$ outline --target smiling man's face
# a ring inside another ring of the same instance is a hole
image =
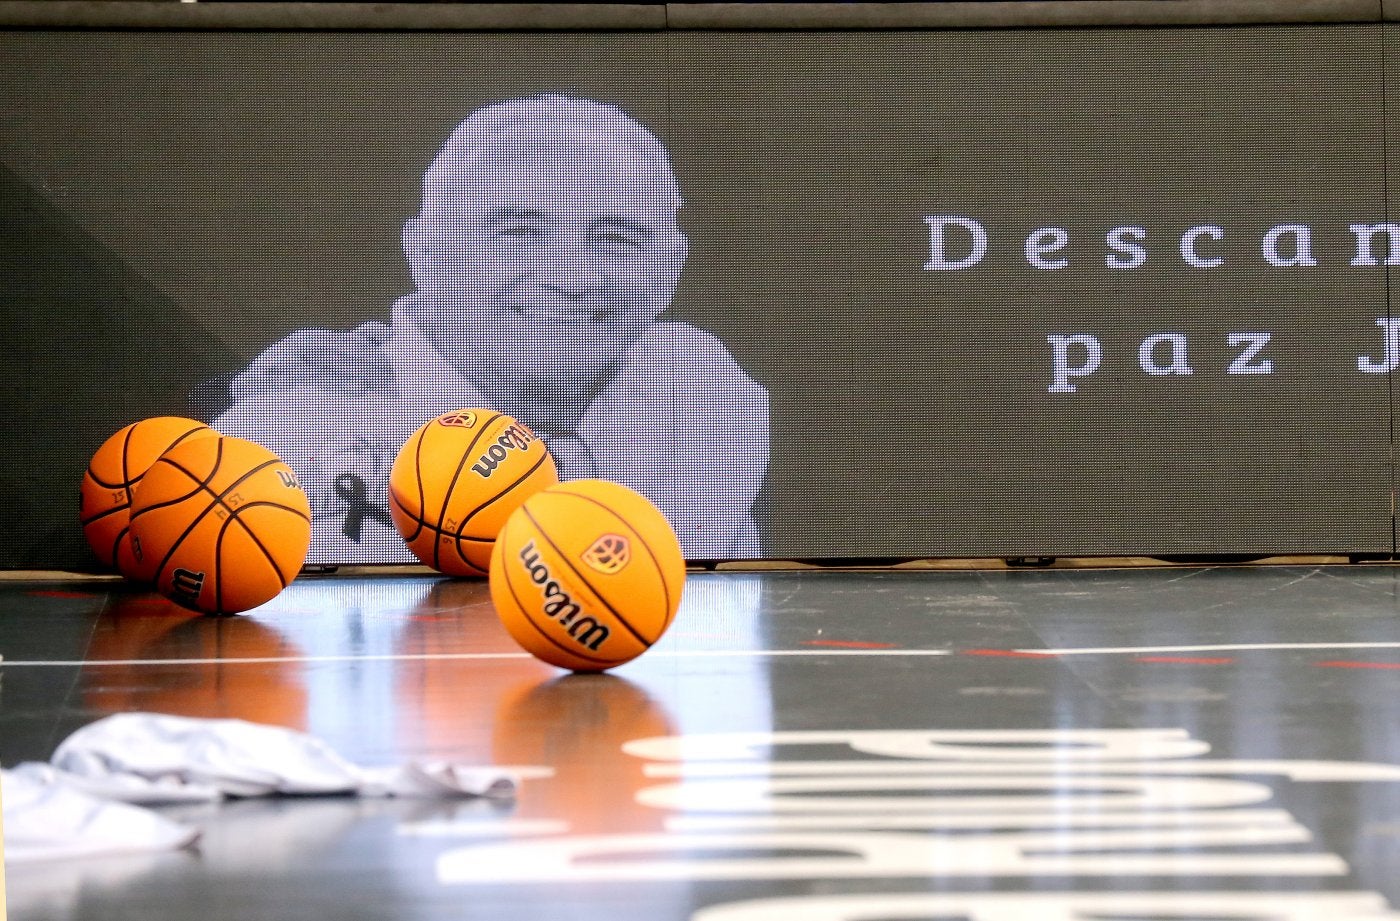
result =
[[[676,223],[674,188],[668,167],[605,135],[562,129],[527,137],[462,165],[449,193],[425,204],[423,213],[405,226],[405,245],[423,305],[417,320],[443,354],[460,371],[490,391],[577,392],[597,381],[670,302],[685,256],[685,240]]]

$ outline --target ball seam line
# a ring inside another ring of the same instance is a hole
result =
[[[241,476],[220,492],[216,492],[208,485],[208,481],[202,481],[196,480],[201,488],[212,495],[214,499],[222,504],[224,496],[251,477],[274,464],[283,463],[278,457],[264,462]],[[265,504],[277,505],[310,522],[311,516],[293,508],[269,500]],[[180,465],[165,458],[159,459],[179,470],[194,479],[196,475]],[[221,455],[216,465],[215,470],[210,472],[210,481],[217,470],[217,466],[222,463]],[[195,493],[191,494],[178,501],[185,501]],[[231,512],[236,510],[230,507]]]
[[[455,471],[445,490],[438,516],[436,530],[442,534],[442,523],[455,486],[470,456],[489,428],[497,420],[503,418],[505,414],[497,413],[483,423],[466,448],[462,452]],[[434,568],[440,569],[440,541],[434,541]],[[424,439],[420,439],[420,445],[426,438],[426,434]],[[420,468],[420,484],[421,482],[421,466]]]
[[[426,498],[423,484],[421,460],[422,447],[431,421],[418,428],[415,434],[414,449],[414,480],[418,493],[418,515],[422,517],[421,522],[426,524]],[[411,538],[405,536],[406,542],[416,538],[421,531],[421,527]],[[408,510],[401,500],[397,500],[399,505],[407,514]],[[390,492],[393,493],[392,472],[391,467],[390,486]]]
[[[231,515],[223,521],[214,540],[213,572],[214,580],[214,611],[221,615],[224,611],[223,598],[223,562],[222,558],[224,537],[235,516]]]
[[[166,566],[180,545],[215,506],[212,502],[202,510],[171,545],[162,560],[155,569],[152,582],[159,587]],[[201,489],[214,492],[207,487],[207,480],[202,480],[185,468],[165,457],[160,457],[156,463],[165,463],[194,480],[197,485],[195,490],[177,501],[182,502],[199,493]],[[214,462],[207,479],[212,480],[222,462],[224,450],[224,439],[219,437]],[[177,504],[176,502],[168,502],[144,508],[136,515],[131,516],[133,521],[142,514],[152,509]]]
[[[635,628],[610,604],[606,598],[569,559],[530,512],[527,506],[522,505],[521,509],[534,526],[541,538],[546,541],[558,556],[561,562],[575,575],[626,630],[647,650],[651,647],[652,643],[643,638]]]
[[[236,479],[221,491],[216,493],[209,485],[222,464],[226,437],[220,435],[217,439],[216,457],[207,478],[201,480],[186,468],[166,457],[159,458],[157,463],[164,462],[197,482],[199,488],[189,496],[196,495],[201,489],[211,494],[214,499],[194,520],[173,543],[156,569],[154,583],[159,586],[165,570],[179,546],[217,505],[228,508],[223,502],[223,497],[259,472],[283,461],[274,455],[272,459],[262,462]],[[310,515],[304,515],[298,510],[287,509],[310,522]],[[229,508],[231,519],[237,510]]]
[[[121,504],[105,510],[85,519],[80,519],[81,526],[85,527],[98,521],[105,517],[123,510],[129,510],[131,506],[129,502]]]
[[[558,495],[568,495],[594,504],[608,512],[616,518],[633,534],[648,554],[655,568],[662,588],[665,614],[662,621],[661,635],[665,633],[674,618],[674,613],[669,597],[669,588],[664,570],[656,554],[642,535],[628,520],[625,516],[600,500],[593,497],[565,489],[560,491]]]
[[[123,489],[127,487],[122,483],[110,483],[103,480],[94,473],[90,465],[86,471],[86,475],[90,477],[97,485],[103,488],[112,490],[117,489]]]
[[[129,465],[128,454],[130,444],[136,428],[136,423],[127,427],[122,446],[121,457],[121,461],[122,479],[124,484],[122,488],[126,490],[128,505],[131,501]]]
[[[412,514],[397,497],[391,494],[391,499],[403,513],[405,517],[420,525],[419,531],[414,533],[412,537],[405,536],[405,540],[411,540],[415,538],[424,530],[431,531],[442,536],[456,537],[460,540],[487,544],[494,543],[495,539],[462,535],[455,532],[448,532],[434,526]]]
[[[515,488],[533,476],[550,456],[546,449],[531,468],[491,498],[464,516],[461,525],[455,533],[458,537],[472,518],[502,499],[508,497]]]
[[[388,494],[391,504],[399,509],[405,517],[415,522],[419,527],[411,534],[404,534],[400,529],[400,534],[407,543],[416,539],[427,524],[424,520],[411,513],[398,494],[392,482],[388,486]],[[422,504],[421,500],[419,504],[420,512]],[[421,494],[421,479],[419,482]]]
[[[194,487],[188,492],[170,499],[144,506],[139,510],[134,511],[131,517],[135,518],[140,517],[151,511],[176,505],[185,502],[198,495],[203,491],[208,491],[204,483],[188,470],[168,461],[164,458],[159,458],[155,464],[164,463],[183,474],[194,482]]]
[[[511,577],[511,567],[506,564],[503,557],[501,567],[507,587],[520,612],[522,620],[548,643],[568,655],[591,662],[595,662],[607,668],[617,664],[614,660],[593,657],[563,645],[536,624],[528,612],[530,610],[521,599],[519,594]]]
[[[400,535],[413,553],[420,561],[442,573],[452,575],[442,568],[439,550],[439,538],[453,536],[429,524],[409,511],[391,488],[390,493],[390,500],[403,514],[408,519],[418,525],[410,536],[399,530]],[[437,565],[429,564],[412,547],[413,543],[426,533],[434,534],[434,558]],[[475,572],[460,575],[487,575],[489,571],[466,558],[458,547],[458,560]],[[459,536],[458,540],[466,540],[486,544],[495,543],[491,538],[464,538]],[[398,530],[397,520],[395,525]]]
[[[224,537],[235,520],[260,551],[276,576],[279,583],[279,593],[287,587],[288,582],[283,575],[281,568],[255,532],[244,522],[238,519],[244,509],[259,507],[275,507],[295,513],[297,511],[277,503],[269,501],[248,503],[230,511],[228,519],[223,522],[215,541],[215,608],[220,613],[224,612],[223,593],[223,566],[222,557]]]
[[[284,590],[289,583],[282,573],[277,561],[256,532],[245,522],[240,519],[245,510],[255,508],[274,508],[286,511],[310,523],[310,519],[302,517],[299,511],[277,502],[267,500],[246,503],[231,511],[227,524],[231,525],[235,520],[252,541],[253,541],[277,574],[280,585]]]
[[[160,453],[162,455],[188,439],[195,434],[208,428],[206,425],[200,424],[180,435],[173,441]]]
[[[130,533],[130,519],[128,518],[127,524],[120,529],[112,541],[111,554],[112,565],[117,567],[118,557],[118,550],[124,537]]]

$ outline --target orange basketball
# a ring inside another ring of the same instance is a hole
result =
[[[602,480],[586,479],[566,482],[532,495],[506,522],[491,558],[490,589],[495,608],[508,632],[529,652],[552,665],[583,672],[596,672],[631,661],[658,641],[676,616],[685,577],[685,564],[680,545],[667,519],[647,499],[625,486]]]
[[[128,538],[132,491],[155,461],[167,450],[192,438],[216,434],[213,429],[198,421],[179,417],[162,416],[151,418],[125,426],[107,439],[94,454],[80,486],[79,518],[87,541],[100,561],[107,566],[114,566],[124,575],[131,577],[134,568]]]
[[[412,553],[423,563],[445,574],[457,576],[486,576],[493,545],[504,522],[530,495],[559,481],[555,463],[544,445],[526,426],[503,414],[483,409],[465,409],[439,416],[420,427],[398,453],[389,475],[390,514]]]
[[[223,435],[194,439],[170,449],[153,464],[134,494],[130,528],[131,546],[137,577],[153,582],[158,591],[186,607],[212,614],[238,614],[271,600],[297,576],[309,550],[311,534],[310,504],[293,471],[267,448],[247,440]]]

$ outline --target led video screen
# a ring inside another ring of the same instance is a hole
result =
[[[433,416],[473,406],[509,413],[545,440],[564,478],[603,477],[637,488],[667,514],[691,560],[1393,552],[1392,373],[1400,357],[1400,324],[1391,320],[1386,273],[1400,262],[1400,228],[1388,221],[1386,163],[1398,116],[1386,108],[1382,46],[1397,34],[1379,25],[1131,30],[577,33],[7,31],[0,34],[0,298],[5,314],[6,507],[23,524],[0,537],[3,567],[87,568],[73,495],[90,454],[110,432],[147,415],[188,415],[269,446],[296,469],[314,505],[313,565],[410,561],[388,515],[387,476],[400,446]]]

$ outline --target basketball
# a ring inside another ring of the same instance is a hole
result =
[[[494,541],[506,520],[529,496],[559,481],[555,464],[544,444],[526,426],[503,414],[483,409],[464,409],[430,419],[411,436],[399,452],[389,474],[390,515],[412,553],[425,564],[442,573],[457,576],[487,576]]]
[[[604,480],[588,479],[567,482],[534,494],[509,518],[498,539],[491,559],[490,590],[496,610],[508,632],[529,652],[550,664],[580,672],[599,672],[635,659],[659,640],[675,618],[685,578],[685,564],[680,545],[667,519],[646,498],[624,486]]]
[[[132,492],[150,467],[165,451],[192,438],[216,434],[213,429],[197,420],[162,415],[127,425],[109,437],[95,452],[82,479],[79,494],[79,517],[86,540],[101,563],[106,566],[113,566],[130,578],[135,567],[130,552],[128,533]]]
[[[240,438],[219,435],[189,440],[165,452],[150,468],[133,496],[130,530],[131,549],[137,576],[153,583],[159,592],[187,608],[213,614],[236,614],[270,601],[297,576],[311,545],[311,516],[309,502],[293,471],[266,447]]]

